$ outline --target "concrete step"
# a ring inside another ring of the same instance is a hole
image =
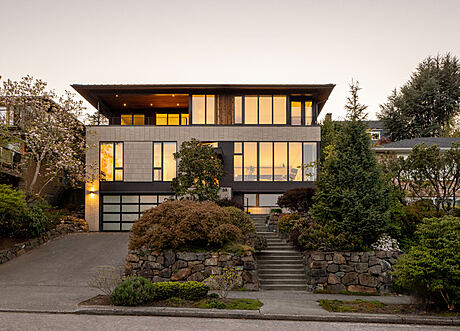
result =
[[[277,272],[269,270],[271,271],[266,270],[258,272],[259,278],[265,278],[263,279],[274,278],[299,278],[306,279],[305,273],[303,269],[302,270],[298,270],[294,269],[295,270],[276,271]]]
[[[262,285],[261,284],[260,289],[265,290],[284,290],[288,291],[291,290],[302,291],[302,290],[306,291],[306,285],[291,285],[285,284],[283,285]]]
[[[289,264],[285,263],[269,264],[264,264],[258,263],[258,270],[263,271],[270,271],[287,269],[288,270],[304,270],[304,268],[303,264]]]
[[[269,253],[298,253],[296,254],[300,253],[294,249],[281,249],[267,248],[265,249],[258,254],[262,254]]]
[[[302,256],[300,253],[293,251],[295,252],[287,251],[282,251],[278,252],[274,251],[272,252],[268,251],[264,251],[260,253],[257,253],[256,255],[257,259],[261,258],[270,257],[285,258],[283,257],[292,258],[297,258],[300,260],[302,260]]]
[[[263,257],[258,257],[257,260],[259,262],[273,263],[277,263],[277,261],[289,262],[294,263],[303,263],[302,259],[295,256],[267,256]]]
[[[259,278],[259,284],[262,285],[285,285],[283,284],[290,285],[306,285],[306,279],[293,279],[289,278],[279,279],[263,279]]]
[[[267,244],[267,248],[274,249],[287,250],[285,249],[291,250],[295,249],[291,246],[287,244]]]

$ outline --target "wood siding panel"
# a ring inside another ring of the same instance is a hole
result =
[[[216,95],[216,124],[221,125],[229,125],[233,124],[233,96],[231,95]]]

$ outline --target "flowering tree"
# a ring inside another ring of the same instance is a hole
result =
[[[85,170],[84,154],[85,150],[85,127],[77,118],[83,111],[82,102],[74,100],[74,95],[66,91],[65,95],[58,95],[53,91],[47,89],[47,82],[27,76],[17,81],[5,80],[0,88],[0,104],[7,107],[14,119],[14,126],[1,125],[0,130],[0,136],[7,137],[11,140],[21,143],[23,152],[21,163],[22,169],[30,169],[32,173],[31,180],[26,180],[26,191],[32,195],[40,195],[45,187],[57,178],[63,178],[69,185],[76,186],[84,180]]]

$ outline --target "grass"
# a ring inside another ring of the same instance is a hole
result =
[[[241,310],[258,310],[263,304],[262,302],[256,299],[243,299],[240,298],[236,299],[206,299],[201,301],[198,307],[205,309],[210,309],[214,308],[218,309]]]
[[[353,301],[329,300],[319,300],[320,306],[329,311],[330,312],[364,312],[369,313],[378,311],[379,312],[384,309],[387,305],[384,304],[378,301],[374,301],[362,300],[358,299]]]

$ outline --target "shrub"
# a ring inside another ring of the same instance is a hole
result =
[[[186,300],[194,301],[206,298],[210,287],[204,283],[199,282],[195,281],[187,281],[189,282],[180,283],[180,285],[178,289],[178,297],[179,297]]]
[[[12,186],[0,184],[0,235],[22,237],[35,237],[40,235],[49,228],[48,224],[49,222],[40,205],[31,206],[27,206],[25,193],[23,192],[12,188]]]
[[[282,213],[282,209],[278,208],[271,208],[270,210],[270,214],[274,213],[278,213],[278,214]]]
[[[221,247],[230,242],[238,241],[242,238],[242,234],[239,228],[232,224],[225,223],[220,225],[213,229],[211,231],[208,236],[209,240],[209,243],[213,244],[213,245]]]
[[[296,212],[303,213],[307,212],[313,203],[313,197],[315,193],[314,189],[310,188],[296,188],[287,191],[282,195],[278,198],[277,204],[282,208],[287,208],[292,212]]]
[[[144,246],[154,249],[190,249],[215,248],[222,247],[224,244],[241,238],[241,231],[235,226],[230,223],[230,214],[223,208],[218,206],[212,202],[201,202],[189,200],[176,200],[172,201],[166,201],[160,205],[145,212],[134,224],[131,231],[129,249],[137,249]]]
[[[280,233],[290,233],[292,229],[296,223],[301,217],[300,215],[296,214],[286,214],[281,217],[278,223],[278,228]]]
[[[412,247],[407,254],[403,255],[395,266],[395,284],[403,289],[411,291],[422,298],[431,297],[432,300],[439,300],[444,302],[447,306],[449,310],[454,310],[456,306],[460,301],[460,218],[449,216],[439,218],[425,219],[423,223],[418,226],[416,233],[417,239]]]
[[[267,248],[268,244],[267,239],[265,236],[258,234],[257,234],[254,239],[254,241],[253,245],[255,250],[257,251],[261,251]]]
[[[215,299],[210,299],[212,300],[208,300],[205,304],[205,308],[210,309],[225,309],[227,308],[227,304],[226,303]]]
[[[391,236],[397,238],[403,249],[409,249],[415,239],[415,232],[418,225],[422,223],[424,218],[430,218],[442,216],[442,213],[438,212],[434,204],[428,200],[418,200],[403,206],[400,203],[400,208],[392,208],[391,225],[389,233]]]
[[[118,286],[113,291],[110,296],[110,301],[113,305],[126,306],[134,306],[142,304],[151,301],[155,296],[156,287],[148,280],[142,277],[137,276],[133,276],[126,279]]]
[[[237,201],[233,199],[224,198],[226,199],[221,199],[216,201],[216,204],[222,207],[234,207],[239,209],[244,210],[244,208],[242,204]]]
[[[224,268],[220,274],[212,275],[203,281],[210,286],[210,288],[216,291],[222,298],[226,298],[230,290],[237,286],[241,283],[241,276],[242,272],[237,270],[234,267],[230,268]]]
[[[173,297],[177,297],[181,283],[175,282],[155,282],[154,285],[156,289],[154,300],[164,300]]]
[[[233,224],[234,225],[240,229],[243,235],[245,235],[255,233],[255,226],[253,220],[243,211],[237,208],[233,207],[224,207],[224,210],[228,212],[230,216],[229,223]]]
[[[335,235],[333,230],[323,225],[312,219],[310,215],[299,219],[293,227],[290,234],[290,238],[294,245],[298,247],[301,251],[310,250],[353,250],[357,247],[361,247],[362,245],[360,238],[347,232],[336,234]]]
[[[9,236],[16,234],[22,226],[23,219],[25,211],[27,207],[24,193],[18,190],[13,189],[12,187],[8,185],[0,184],[0,235],[4,235]]]
[[[209,286],[201,282],[191,281],[182,283],[176,282],[162,282],[152,283],[143,277],[135,276],[127,279],[114,289],[110,296],[111,303],[115,305],[121,305],[132,306],[158,300],[164,300],[176,297],[185,300],[196,301],[207,297]]]
[[[90,281],[88,281],[88,286],[92,288],[96,289],[106,295],[110,295],[114,290],[118,286],[122,283],[125,278],[124,273],[124,266],[117,267],[102,267],[97,270]]]

